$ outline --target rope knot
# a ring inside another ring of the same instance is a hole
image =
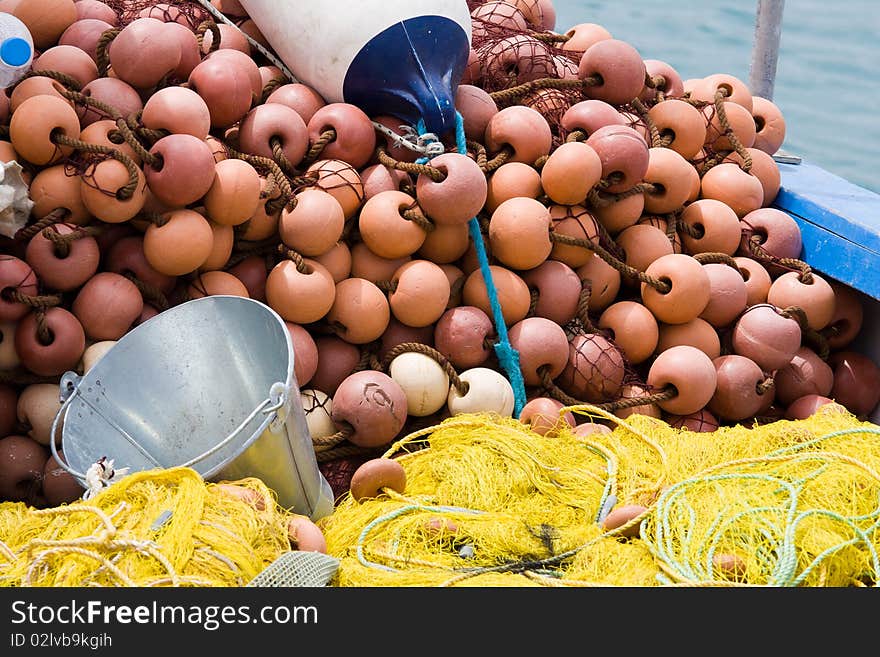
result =
[[[124,468],[115,469],[113,459],[108,459],[102,456],[93,464],[88,469],[85,476],[87,489],[83,497],[84,500],[89,500],[126,475],[130,469],[126,467]]]

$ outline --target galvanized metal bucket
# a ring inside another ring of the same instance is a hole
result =
[[[167,310],[125,334],[83,377],[68,371],[61,380],[62,405],[53,423],[52,436],[63,418],[61,438],[62,460],[54,442],[50,440],[53,456],[86,488],[86,471],[101,458],[112,459],[116,469],[127,467],[132,471],[184,466],[193,468],[207,480],[232,480],[255,476],[276,492],[279,505],[316,520],[333,512],[333,490],[319,470],[294,375],[294,349],[285,323],[270,307],[252,299],[217,294],[186,302]]]

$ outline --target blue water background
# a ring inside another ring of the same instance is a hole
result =
[[[773,101],[781,110],[786,122],[786,140],[781,149],[880,194],[880,3],[876,0],[789,0],[785,4]],[[660,59],[672,65],[683,79],[703,77],[715,73],[727,73],[748,83],[755,32],[756,0],[629,0],[613,2],[590,0],[553,0],[557,15],[556,31],[563,33],[577,23],[600,23],[614,36],[633,45],[645,59]]]

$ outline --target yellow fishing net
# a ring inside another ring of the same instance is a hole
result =
[[[0,504],[0,586],[243,586],[281,555],[291,550],[286,527],[291,515],[276,504],[274,494],[259,479],[245,479],[230,483],[253,492],[261,511],[240,497],[229,494],[215,484],[206,484],[197,472],[187,467],[131,473],[88,501],[39,510],[12,501]]]
[[[516,421],[489,415],[461,415],[397,441],[384,455],[397,457],[407,473],[406,491],[402,494],[386,488],[380,497],[357,502],[348,495],[331,515],[318,522],[326,534],[329,553],[341,561],[332,584],[342,586],[875,586],[880,579],[878,554],[880,511],[880,427],[859,420],[838,405],[829,405],[807,420],[776,422],[768,425],[723,427],[710,434],[674,429],[660,420],[635,414],[623,421],[591,405],[563,408],[615,426],[613,433],[577,437],[564,423],[543,437]],[[641,504],[648,510],[625,526],[605,532],[601,521],[614,506]],[[638,536],[625,539],[623,531],[638,526]]]

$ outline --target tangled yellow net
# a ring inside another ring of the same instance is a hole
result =
[[[875,586],[880,580],[878,553],[880,510],[880,427],[859,420],[838,405],[829,405],[807,420],[776,422],[768,425],[723,427],[710,434],[675,429],[657,419],[633,414],[626,421],[587,405],[562,409],[614,424],[614,432],[578,437],[563,422],[543,437],[517,421],[488,415],[458,416],[397,441],[385,454],[399,459],[408,476],[404,495],[386,488],[380,497],[360,502],[345,497],[334,513],[318,522],[326,534],[329,553],[341,561],[332,584],[344,586]],[[624,526],[605,532],[601,521],[614,506],[640,504],[648,509]],[[624,529],[639,527],[636,537],[624,538]]]
[[[261,511],[240,497],[228,494],[216,484],[206,483],[196,471],[185,467],[132,473],[88,501],[39,510],[20,503],[0,503],[0,586],[243,586],[282,554],[291,550],[287,529],[290,514],[276,504],[273,492],[258,479],[250,478],[231,483],[256,494]]]

